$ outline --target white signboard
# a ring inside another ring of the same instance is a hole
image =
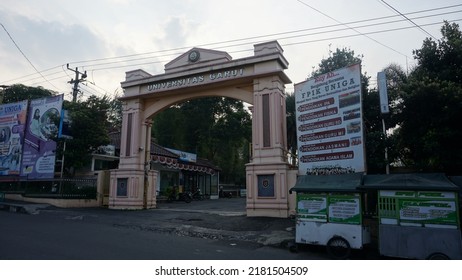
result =
[[[387,91],[387,86],[386,81],[387,83],[385,72],[378,72],[377,79],[378,87],[379,91],[380,103],[381,114],[385,114],[389,113],[388,96]]]
[[[180,160],[187,162],[196,162],[197,160],[197,155],[195,154],[190,153],[173,149],[168,148],[164,148],[167,150],[173,153],[178,155],[180,158]]]
[[[298,142],[299,170],[299,175],[323,175],[352,173],[365,171],[363,128],[362,113],[360,63],[351,66],[339,69],[313,78],[295,85],[295,92]]]

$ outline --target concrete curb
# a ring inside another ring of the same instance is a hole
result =
[[[221,216],[247,216],[246,212],[240,211],[225,211],[205,210],[187,209],[169,208],[157,208],[152,210],[156,211],[160,211],[179,212],[198,213],[211,214],[213,214]]]

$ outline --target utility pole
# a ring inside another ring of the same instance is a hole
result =
[[[85,81],[85,79],[87,76],[86,71],[83,73],[82,73],[78,71],[78,67],[75,68],[75,70],[69,68],[69,64],[67,64],[67,69],[74,72],[75,74],[75,79],[70,79],[72,80],[67,83],[73,84],[73,98],[72,102],[76,102],[77,100],[78,88],[78,84],[81,82]],[[79,75],[81,75],[81,78],[79,78]]]

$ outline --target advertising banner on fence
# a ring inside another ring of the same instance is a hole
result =
[[[0,108],[0,175],[19,175],[22,153],[22,145],[24,138],[24,133],[26,121],[28,100],[26,100],[21,102],[1,105]]]
[[[295,89],[299,166],[299,175],[323,175],[352,173],[365,171],[361,91],[361,80],[360,63],[351,66],[339,69],[313,78],[295,85]]]
[[[56,154],[56,142],[52,139],[57,136],[63,100],[63,95],[56,96],[33,100],[30,103],[26,130],[25,134],[24,149],[21,170],[21,176],[26,176],[30,179],[47,178],[53,178]]]

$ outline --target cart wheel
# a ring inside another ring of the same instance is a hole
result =
[[[335,259],[346,259],[350,256],[351,250],[350,243],[349,245],[348,241],[341,237],[336,236],[336,237],[331,238],[328,242],[326,246],[327,252],[329,255]]]
[[[428,260],[449,260],[450,258],[446,255],[442,253],[434,253],[427,257]]]
[[[289,251],[293,253],[298,253],[298,246],[295,242],[291,241],[288,244]]]

